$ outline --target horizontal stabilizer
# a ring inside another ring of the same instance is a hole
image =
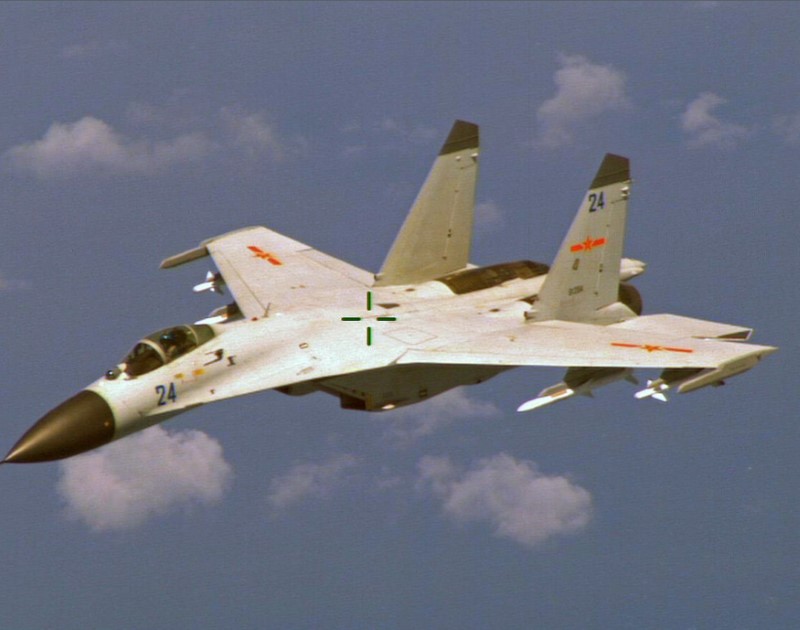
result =
[[[715,368],[754,353],[764,356],[777,350],[773,347],[718,340],[698,339],[677,334],[653,333],[635,330],[626,330],[618,325],[602,326],[572,322],[547,321],[523,324],[506,330],[500,335],[491,333],[464,333],[460,339],[443,342],[437,337],[408,350],[398,359],[398,363],[476,364],[504,366],[547,366],[621,368]]]
[[[669,334],[674,336],[691,337],[699,339],[715,339],[735,341],[747,341],[753,332],[751,328],[669,314],[655,314],[639,317],[614,325],[612,328],[659,334]]]

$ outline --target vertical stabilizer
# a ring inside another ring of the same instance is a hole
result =
[[[606,154],[550,269],[531,314],[534,319],[557,319],[571,321],[594,321],[606,319],[619,319],[618,315],[599,311],[618,302],[621,257],[623,252],[630,182],[629,159],[617,155]],[[622,319],[635,315],[619,303]]]
[[[478,169],[479,137],[478,125],[458,120],[454,124],[421,189],[376,279],[375,286],[421,283],[463,268],[467,265],[471,246],[475,192]]]

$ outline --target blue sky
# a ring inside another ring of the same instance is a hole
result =
[[[630,156],[634,180],[626,254],[649,262],[648,272],[636,281],[648,313],[668,312],[755,327],[758,342],[780,346],[781,352],[726,387],[674,398],[668,405],[633,400],[633,388],[621,384],[532,414],[515,414],[515,407],[562,377],[556,369],[521,369],[408,409],[380,415],[342,411],[332,396],[289,398],[274,392],[218,403],[66,463],[1,468],[0,608],[8,628],[699,628],[794,628],[800,625],[797,356],[797,166],[800,155],[800,7],[795,3],[494,3],[0,4],[3,112],[0,122],[0,302],[3,306],[1,435],[7,449],[37,418],[113,366],[139,337],[162,327],[203,318],[219,301],[190,291],[208,269],[201,263],[161,272],[159,262],[213,235],[259,223],[370,270],[377,270],[454,118],[481,124],[482,155],[473,261],[482,264],[528,258],[549,263],[604,152]]]

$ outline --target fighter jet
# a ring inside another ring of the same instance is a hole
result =
[[[683,393],[718,384],[748,370],[777,348],[743,343],[753,332],[749,328],[667,314],[642,315],[642,297],[629,281],[646,270],[643,262],[622,257],[631,182],[628,158],[605,154],[551,267],[525,259],[480,267],[469,263],[479,151],[478,126],[456,120],[378,274],[373,274],[264,227],[250,227],[205,240],[199,246],[163,260],[161,267],[168,269],[210,257],[216,267],[193,290],[232,295],[233,301],[195,323],[169,327],[143,337],[116,367],[41,418],[13,447],[2,463],[42,462],[65,458],[102,446],[204,404],[271,389],[294,397],[320,391],[337,397],[344,409],[380,412],[423,401],[455,387],[480,383],[517,366],[559,366],[567,370],[562,380],[518,407],[519,412],[539,408],[623,379],[633,381],[634,368],[658,368],[663,371],[634,396],[665,401],[669,392]]]

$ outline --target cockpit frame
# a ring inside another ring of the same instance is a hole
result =
[[[214,338],[215,334],[212,327],[204,324],[184,324],[159,330],[141,339],[128,354],[117,369],[109,370],[106,375],[107,380],[112,380],[124,373],[128,379],[133,379],[156,370],[168,364]]]

